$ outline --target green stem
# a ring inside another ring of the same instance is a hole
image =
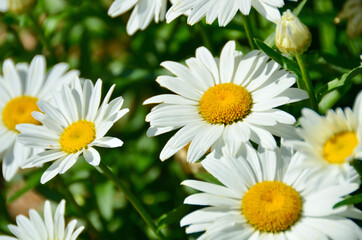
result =
[[[46,48],[50,55],[52,61],[55,63],[57,62],[56,59],[54,51],[45,35],[43,30],[40,26],[36,18],[32,13],[30,10],[27,15],[31,21],[33,26],[33,30],[37,33],[39,39],[43,46]]]
[[[243,18],[243,23],[246,35],[247,35],[248,41],[250,46],[252,50],[256,49],[256,46],[254,42],[252,37],[250,23],[248,17],[242,14]]]
[[[205,30],[203,25],[201,24],[203,23],[201,23],[197,24],[197,25],[199,29],[199,32],[201,36],[203,43],[208,50],[209,48],[209,51],[213,52],[212,44],[211,43]]]
[[[25,52],[24,46],[23,45],[19,36],[19,32],[15,30],[14,29],[11,25],[9,26],[7,27],[9,28],[7,28],[9,32],[13,34],[16,42],[19,46],[22,49],[19,51],[23,51]]]
[[[162,240],[166,240],[165,236],[159,231],[158,230],[156,224],[154,223],[152,218],[135,196],[130,192],[109,168],[110,167],[106,166],[101,160],[99,167],[102,171],[104,175],[112,181],[124,194],[128,200],[133,206],[143,219],[148,225],[152,230],[157,237]]]
[[[302,54],[295,56],[302,73],[302,78],[304,82],[304,86],[305,86],[309,96],[310,106],[314,111],[319,112],[315,94],[311,80],[307,71],[307,70],[304,57]]]

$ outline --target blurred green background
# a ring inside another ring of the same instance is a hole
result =
[[[11,58],[18,62],[29,62],[37,54],[45,54],[49,67],[58,62],[66,62],[74,69],[79,69],[83,78],[88,78],[94,81],[100,78],[104,81],[103,90],[107,91],[112,84],[117,84],[113,96],[123,96],[130,112],[113,127],[108,135],[118,137],[124,141],[124,147],[117,149],[99,149],[102,159],[145,205],[153,217],[158,221],[168,239],[193,239],[197,236],[186,236],[184,229],[179,227],[179,222],[182,217],[196,208],[182,205],[184,199],[191,191],[179,185],[182,181],[189,178],[211,179],[205,172],[193,169],[181,160],[170,159],[163,163],[159,159],[159,152],[173,133],[166,134],[153,138],[147,138],[146,133],[148,126],[144,120],[151,107],[142,105],[143,101],[150,97],[167,91],[159,87],[155,80],[159,74],[169,74],[159,67],[162,61],[169,60],[182,62],[186,59],[193,56],[197,47],[207,46],[215,56],[219,56],[221,49],[228,40],[236,40],[238,44],[237,48],[245,53],[251,51],[244,31],[240,12],[228,26],[221,29],[216,22],[209,26],[202,21],[194,26],[186,25],[186,17],[181,17],[168,24],[164,22],[157,24],[153,23],[144,31],[138,32],[133,36],[128,36],[125,29],[130,12],[113,19],[106,14],[112,0],[39,0],[29,14],[19,15],[8,13],[0,13],[0,64],[7,58]],[[85,231],[81,234],[80,239],[153,239],[154,235],[147,227],[139,215],[110,181],[100,174],[96,169],[81,159],[68,172],[43,185],[38,182],[44,169],[22,171],[11,183],[0,182],[0,234],[9,234],[7,224],[14,222],[14,215],[20,212],[27,214],[27,206],[43,208],[41,202],[44,198],[58,202],[65,197],[67,201],[67,214],[68,220],[75,218],[88,225]],[[306,55],[313,83],[317,90],[323,85],[360,65],[360,55],[362,47],[361,36],[351,39],[346,32],[346,19],[337,25],[333,21],[342,8],[344,1],[338,0],[308,0],[299,16],[312,32],[312,44]],[[352,106],[355,97],[361,88],[362,78],[358,75],[329,95],[332,100],[324,108],[340,106]],[[249,17],[254,37],[263,41],[275,31],[275,25],[265,19],[253,9]],[[285,108],[297,117],[300,113],[300,106],[292,105]],[[299,4],[287,1],[281,12],[288,8],[293,9]],[[42,43],[45,38],[51,49],[44,47]]]

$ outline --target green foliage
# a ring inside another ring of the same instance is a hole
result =
[[[362,67],[360,66],[359,66],[344,74],[340,77],[333,80],[329,82],[317,90],[317,95],[320,99],[321,98],[328,93],[332,91],[342,87],[346,87],[346,85],[350,85],[352,84],[350,81],[352,78],[362,73]]]
[[[227,27],[219,27],[216,21],[213,25],[206,24],[204,20],[192,27],[186,24],[186,17],[180,17],[169,24],[152,22],[146,30],[138,32],[132,36],[126,35],[126,26],[130,12],[116,18],[110,18],[106,13],[113,0],[39,0],[36,6],[29,15],[18,16],[10,13],[0,13],[0,63],[9,57],[18,62],[30,62],[34,55],[41,54],[46,55],[48,68],[59,62],[67,62],[72,69],[79,69],[82,77],[93,80],[102,79],[104,92],[112,85],[117,84],[112,98],[123,96],[130,112],[111,129],[109,135],[118,137],[125,142],[121,149],[99,149],[102,159],[148,209],[153,218],[157,221],[159,229],[170,239],[187,239],[184,228],[180,228],[179,220],[193,209],[182,203],[190,191],[179,186],[184,179],[194,178],[216,183],[219,182],[206,172],[190,173],[183,168],[182,164],[172,159],[161,162],[158,157],[162,148],[173,133],[166,134],[153,138],[146,137],[146,131],[149,126],[145,121],[145,117],[152,107],[142,105],[144,100],[155,95],[168,92],[158,86],[155,80],[158,75],[170,74],[160,67],[160,63],[167,60],[182,62],[186,59],[195,55],[196,48],[206,45],[215,56],[219,56],[221,49],[228,40],[235,40],[238,44],[237,48],[246,54],[250,48],[239,13]],[[49,164],[38,170],[31,169],[20,173],[14,181],[9,183],[0,182],[0,234],[9,234],[7,224],[14,223],[14,216],[10,216],[8,205],[16,202],[24,197],[29,190],[33,190],[43,198],[58,202],[63,198],[67,199],[66,220],[78,219],[87,226],[79,239],[155,239],[155,237],[121,192],[92,166],[80,158],[77,163],[67,172],[44,185],[39,184],[40,176]],[[361,88],[362,81],[359,55],[362,51],[361,37],[350,39],[346,34],[346,21],[336,26],[332,21],[342,6],[342,0],[320,0],[310,1],[304,0],[299,2],[285,1],[285,6],[281,12],[289,8],[311,29],[313,40],[310,49],[306,54],[309,74],[317,93],[318,100],[325,110],[334,106],[352,106],[355,97]],[[249,16],[253,38],[258,48],[286,69],[294,73],[301,79],[301,72],[296,62],[273,49],[275,34],[275,24],[268,21],[253,9]],[[335,205],[335,207],[362,202],[362,197],[360,193]],[[297,119],[302,105],[285,106]],[[26,182],[22,187],[16,188],[20,181]]]
[[[37,187],[39,184],[40,186],[40,180],[42,173],[42,171],[38,171],[32,173],[26,181],[24,186],[19,190],[9,197],[7,201],[7,204],[10,204],[17,199],[30,190]]]
[[[349,197],[346,199],[340,202],[333,206],[333,208],[337,208],[345,205],[350,205],[357,204],[362,202],[362,194],[360,194],[353,196]]]

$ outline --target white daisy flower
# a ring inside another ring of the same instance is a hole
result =
[[[225,153],[219,158],[212,152],[202,163],[205,169],[220,181],[223,185],[193,180],[186,180],[182,184],[203,192],[191,195],[185,199],[184,204],[208,206],[187,215],[181,221],[181,226],[188,226],[185,232],[190,233],[205,232],[197,239],[240,240],[246,239],[250,240],[265,239],[273,240],[290,239],[312,239],[357,240],[362,239],[362,232],[358,225],[348,218],[362,219],[362,212],[352,206],[344,206],[333,209],[334,205],[343,200],[343,197],[358,189],[358,184],[347,182],[336,186],[328,177],[310,178],[306,173],[309,169],[301,169],[296,164],[301,161],[299,153],[295,154],[283,147],[272,151],[260,148],[258,152],[249,145],[245,145],[245,149],[234,158]]]
[[[35,4],[36,0],[0,0],[0,12],[4,12],[9,11],[14,13],[19,14],[26,12],[28,10]]]
[[[5,236],[0,236],[0,240],[66,240],[75,240],[83,230],[84,226],[76,228],[77,220],[73,220],[66,225],[65,224],[64,213],[65,215],[65,200],[62,200],[58,206],[53,217],[49,200],[45,202],[44,211],[44,220],[35,209],[29,209],[29,213],[30,219],[22,215],[17,215],[16,220],[17,225],[8,225],[9,230],[15,235],[15,237]]]
[[[219,26],[225,26],[234,18],[239,10],[244,15],[249,15],[252,6],[253,7],[268,20],[276,23],[282,18],[278,9],[284,6],[284,0],[211,0],[177,0],[168,11],[166,15],[166,19],[168,23],[181,15],[186,14],[188,15],[188,24],[192,25],[200,21],[204,17],[206,16],[206,22],[211,25],[218,17]]]
[[[243,57],[241,52],[235,51],[235,41],[230,41],[223,48],[220,59],[214,59],[210,52],[203,47],[196,50],[196,58],[191,58],[186,60],[187,67],[179,63],[167,61],[160,64],[177,76],[159,76],[156,81],[162,86],[176,93],[155,96],[145,101],[144,104],[160,103],[146,116],[146,121],[151,123],[147,132],[148,136],[154,136],[177,129],[182,128],[167,142],[160,155],[162,161],[170,157],[191,142],[187,157],[189,162],[194,162],[201,158],[218,140],[224,140],[232,153],[236,153],[242,143],[251,140],[267,148],[276,148],[276,143],[273,135],[290,138],[295,136],[293,124],[296,122],[293,116],[281,110],[274,108],[282,105],[302,100],[308,97],[305,91],[295,88],[290,88],[296,81],[295,75],[281,69],[280,65],[259,51],[253,51]]]
[[[127,33],[132,36],[136,31],[145,29],[151,24],[152,18],[157,23],[164,20],[167,6],[167,0],[115,0],[110,7],[108,11],[108,15],[112,17],[116,17],[123,14],[129,10],[134,7],[134,9],[127,24]]]
[[[296,130],[298,134],[303,141],[290,141],[291,144],[305,155],[305,159],[303,164],[315,170],[317,174],[333,174],[339,179],[359,180],[359,175],[349,163],[354,159],[358,159],[362,160],[362,92],[360,92],[355,101],[353,111],[349,108],[342,109],[338,107],[335,111],[331,110],[327,111],[326,116],[321,116],[311,110],[306,108],[302,110],[302,116],[300,122],[301,127]]]
[[[44,173],[41,179],[41,183],[45,183],[57,175],[65,173],[69,168],[73,166],[81,154],[90,165],[97,166],[100,162],[100,156],[97,150],[93,148],[94,146],[112,148],[123,146],[123,142],[117,138],[104,136],[113,125],[117,121],[128,112],[128,109],[121,109],[124,100],[120,96],[108,103],[115,85],[109,90],[101,105],[101,91],[102,81],[99,79],[94,86],[90,80],[85,80],[83,87],[77,78],[72,88],[67,85],[63,87],[61,92],[54,94],[55,104],[53,105],[43,101],[39,101],[38,105],[41,112],[33,113],[34,118],[43,124],[42,126],[27,124],[18,125],[16,129],[22,133],[18,137],[20,142],[29,147],[40,147],[46,150],[32,157],[24,164],[23,168],[34,167],[51,161],[55,161]]]
[[[60,63],[56,65],[46,74],[46,62],[44,56],[35,56],[29,66],[27,63],[19,63],[15,65],[12,60],[8,59],[3,62],[3,76],[0,76],[0,111],[1,115],[0,124],[0,155],[3,160],[3,176],[8,181],[15,175],[20,165],[37,150],[25,147],[17,141],[18,132],[16,129],[17,124],[28,123],[39,125],[41,123],[32,117],[31,112],[40,110],[36,103],[38,100],[47,101],[51,101],[51,92],[59,89],[62,85],[70,82],[79,72],[74,70],[67,72],[69,66],[65,63]]]

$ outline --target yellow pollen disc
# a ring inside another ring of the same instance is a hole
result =
[[[272,232],[274,233],[287,230],[295,223],[299,220],[302,212],[302,200],[298,192],[284,183],[276,181],[265,181],[256,184],[249,189],[242,199],[242,212],[249,224],[250,224],[258,230],[264,232]]]
[[[357,136],[355,132],[347,131],[348,132],[344,132],[333,135],[325,144],[323,150],[323,155],[324,159],[330,163],[335,164],[339,164],[344,163],[347,158],[348,157],[352,155],[355,148],[358,144],[358,140]]]
[[[252,105],[252,100],[251,95],[244,87],[231,83],[225,83],[216,85],[208,89],[203,95],[200,101],[200,105],[199,110],[204,119],[210,123],[215,124],[231,124],[235,122],[239,121],[245,118],[250,112]]]
[[[4,124],[8,129],[13,131],[17,131],[15,128],[17,124],[27,123],[38,125],[42,124],[31,116],[32,111],[40,111],[36,103],[38,100],[37,98],[29,96],[21,96],[9,100],[3,109],[2,114],[2,120]]]
[[[61,146],[62,151],[69,153],[75,153],[87,147],[87,145],[94,141],[95,137],[96,139],[96,134],[95,127],[94,123],[84,120],[80,120],[80,121],[72,123],[71,125],[66,128],[62,134],[59,142]]]

